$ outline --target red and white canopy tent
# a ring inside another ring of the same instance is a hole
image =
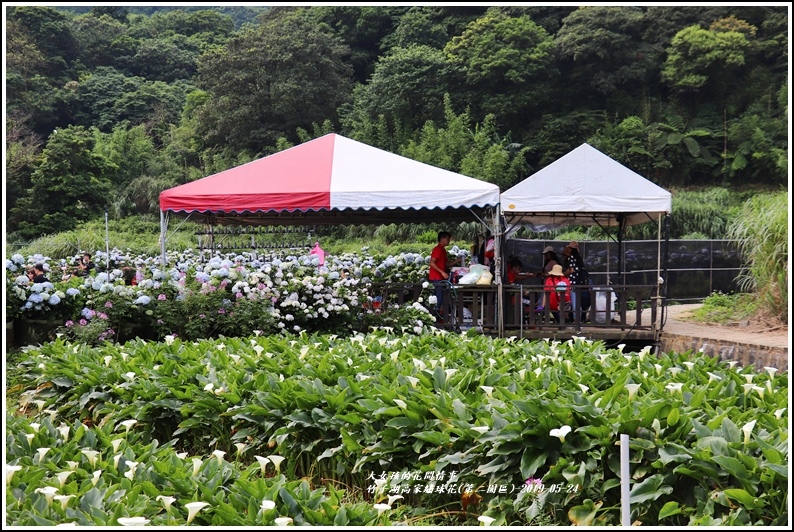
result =
[[[161,250],[164,264],[169,216],[175,215],[210,224],[284,225],[361,224],[480,221],[495,227],[499,219],[500,194],[496,185],[412,160],[335,134],[329,134],[274,154],[189,183],[165,190],[160,195],[161,225]]]

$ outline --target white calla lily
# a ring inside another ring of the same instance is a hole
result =
[[[209,503],[203,502],[192,502],[185,505],[188,510],[188,515],[186,523],[187,524],[191,523],[195,517],[198,512],[205,507],[209,506]]]
[[[559,438],[561,442],[564,442],[566,435],[572,431],[571,426],[565,425],[557,429],[551,429],[549,433],[550,436]]]

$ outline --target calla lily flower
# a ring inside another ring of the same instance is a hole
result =
[[[39,424],[41,423],[34,423],[36,422],[28,424],[32,428],[36,434],[38,432],[41,425]]]
[[[389,495],[388,498],[388,505],[390,506],[397,500],[405,498],[401,495]]]
[[[770,378],[774,378],[775,373],[777,372],[777,368],[773,367],[764,367],[764,370],[769,374]]]
[[[57,429],[60,433],[65,443],[68,439],[69,433],[70,432],[70,428],[68,425],[62,424]]]
[[[94,467],[96,463],[99,452],[95,450],[87,449],[82,449],[81,451],[88,461],[91,466]]]
[[[266,466],[270,461],[269,459],[258,455],[256,455],[255,458],[258,462],[259,463],[262,474],[263,475],[265,475],[266,471]]]
[[[387,484],[388,480],[387,479],[383,479],[377,478],[379,479],[374,479],[375,489],[375,495],[376,497],[382,493],[386,484]]]
[[[494,387],[488,386],[480,386],[480,387],[485,393],[487,397],[492,398],[493,394]]]
[[[209,503],[203,502],[192,502],[185,505],[189,513],[187,519],[186,524],[189,524],[194,519],[196,514],[202,509],[207,506],[209,506]]]
[[[38,455],[38,462],[41,463],[47,453],[50,449],[49,447],[43,447],[37,449]]]
[[[123,526],[143,526],[149,523],[150,521],[144,517],[131,517],[127,518],[123,517],[117,519],[118,523]]]
[[[159,495],[156,498],[157,501],[161,501],[166,512],[170,511],[171,504],[177,500],[174,497]]]
[[[636,383],[632,383],[630,384],[626,384],[626,388],[628,392],[630,402],[633,399],[641,385]]]
[[[125,373],[123,376],[127,379],[133,382],[136,376],[135,372],[130,371],[130,372]]]
[[[36,405],[39,413],[41,413],[46,403],[45,401],[41,400],[37,400],[33,401]]]
[[[176,337],[173,335],[166,335],[164,338],[164,340],[167,345],[172,345],[175,340]]]
[[[55,501],[56,500],[61,503],[61,506],[64,511],[67,507],[69,500],[75,495],[57,495],[53,497]]]
[[[744,434],[744,444],[747,445],[749,441],[752,431],[756,423],[756,420],[753,420],[743,425],[742,430]]]
[[[753,390],[757,392],[761,398],[762,399],[763,399],[765,390],[765,388],[760,386],[754,385],[753,386]]]
[[[242,454],[247,447],[247,444],[243,443],[235,443],[235,446],[237,450],[237,454],[238,456]]]
[[[550,436],[559,438],[561,442],[564,442],[566,435],[571,432],[571,426],[565,425],[558,429],[551,429],[549,433]]]
[[[275,509],[276,505],[277,504],[273,501],[268,499],[263,499],[262,503],[261,504],[261,510],[263,511],[267,511]]]
[[[223,464],[223,458],[226,453],[225,451],[218,450],[214,450],[212,454],[217,458],[219,464]]]
[[[55,495],[56,495],[59,489],[54,487],[48,486],[35,489],[35,492],[43,494],[46,497],[48,504],[51,504]]]
[[[711,383],[713,381],[718,381],[722,379],[722,377],[711,372],[707,372],[707,373],[709,377],[709,383]]]
[[[109,366],[113,358],[112,356],[108,355],[103,358],[104,362],[106,366]]]
[[[114,455],[114,468],[118,470],[119,465],[119,461],[122,456],[122,454],[121,453]]]
[[[289,525],[294,521],[291,517],[279,517],[274,520],[277,527],[285,527]]]
[[[125,440],[121,439],[115,439],[111,441],[112,448],[114,453],[118,452],[118,451],[120,444]]]
[[[472,426],[471,429],[481,434],[482,434],[490,430],[490,427],[486,426]]]
[[[739,362],[735,361],[731,361],[727,362],[729,366],[729,369],[733,369],[733,367]]]
[[[378,512],[378,516],[379,516],[383,513],[388,510],[391,510],[391,505],[382,503],[378,503],[373,505],[373,506]]]
[[[582,391],[582,393],[586,393],[589,391],[589,387],[583,384],[579,384],[579,386]]]
[[[617,345],[617,348],[620,353],[623,353],[623,351],[626,346],[627,345],[622,343]]]
[[[73,471],[69,470],[67,471],[59,472],[57,475],[58,480],[61,488],[63,488],[69,476],[75,472]]]
[[[14,473],[24,468],[18,465],[10,465],[6,464],[5,467],[6,481],[6,485],[10,485]]]
[[[417,387],[415,386],[419,383],[419,379],[415,377],[411,376],[405,376],[406,380],[410,383],[412,387]]]
[[[674,376],[675,376],[682,370],[678,367],[671,367],[667,370]]]
[[[482,515],[478,517],[478,520],[481,524],[481,526],[490,526],[495,520],[495,518],[483,515]]]
[[[277,455],[270,455],[268,458],[273,464],[276,469],[277,473],[280,473],[280,465],[285,458],[281,456]]]
[[[755,375],[751,373],[743,375],[745,378],[747,383],[750,384],[752,383]]]
[[[688,368],[686,369],[691,370],[693,369],[695,364],[693,362],[689,361],[684,361],[683,364]]]
[[[786,410],[786,408],[782,408],[777,410],[774,412],[774,415],[776,419],[780,419],[782,415]]]
[[[407,404],[405,401],[398,399],[394,399],[395,405],[396,403],[399,407],[404,409],[407,408]]]
[[[198,475],[199,471],[200,468],[203,463],[203,462],[200,458],[196,457],[195,456],[192,460],[193,468],[192,476],[194,476]]]
[[[176,456],[182,460],[184,460],[187,456],[187,452],[182,452],[180,453],[176,453]]]
[[[33,439],[35,438],[35,434],[26,434],[24,435],[27,440],[29,444],[32,444]]]
[[[133,419],[129,419],[131,420],[126,420],[120,423],[120,425],[124,426],[126,430],[127,433],[133,425],[134,426],[137,422],[137,420]]]
[[[95,487],[102,473],[102,470],[98,470],[93,472],[91,482]]]
[[[744,385],[743,383],[744,393],[747,394],[748,394],[754,389],[755,385],[751,383],[745,383]]]
[[[668,383],[665,387],[666,389],[670,390],[671,393],[680,392],[682,391],[683,383],[671,382],[672,383]]]

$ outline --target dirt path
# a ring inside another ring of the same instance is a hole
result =
[[[704,324],[686,320],[693,310],[700,307],[700,304],[688,304],[686,305],[671,305],[666,308],[666,320],[662,329],[662,334],[666,333],[703,338],[711,338],[717,340],[765,346],[777,348],[790,348],[791,344],[788,327],[772,328],[760,324],[748,323],[742,323],[731,325]]]

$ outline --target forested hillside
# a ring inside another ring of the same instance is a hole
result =
[[[156,213],[160,191],[258,158],[331,131],[418,160],[498,184],[503,191],[585,141],[665,188],[718,185],[731,188],[749,185],[786,186],[788,171],[788,47],[790,6],[503,7],[381,6],[238,8],[173,8],[144,11],[133,7],[58,8],[38,6],[6,7],[6,237],[24,240],[71,229],[108,211],[113,219]]]

